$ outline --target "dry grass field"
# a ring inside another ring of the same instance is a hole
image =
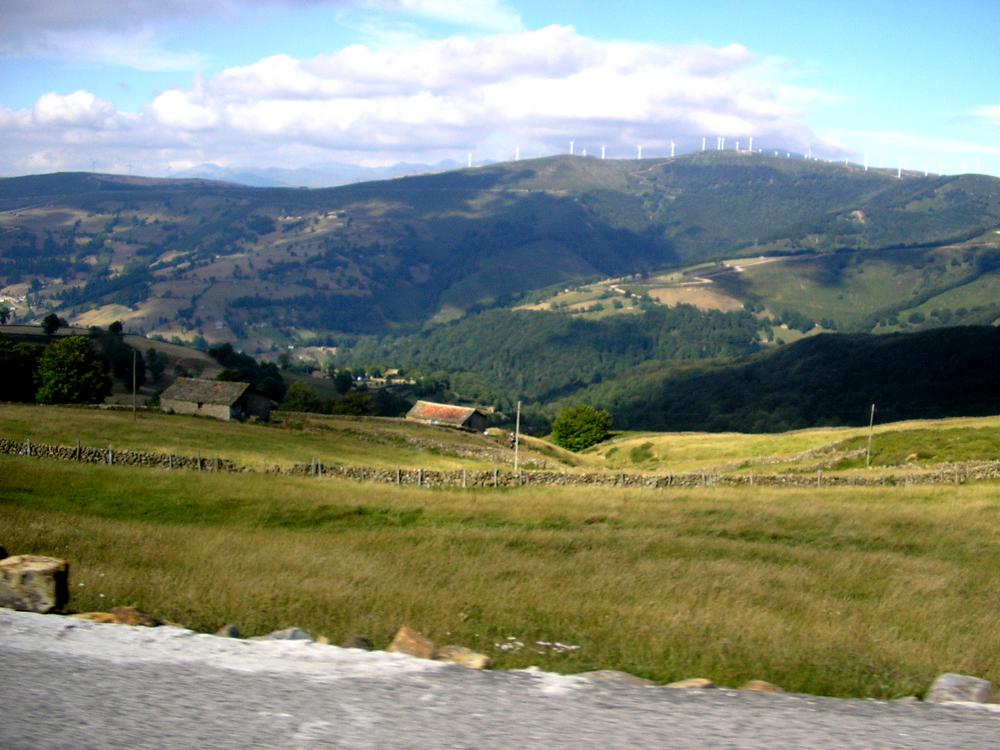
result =
[[[362,634],[383,648],[404,622],[442,643],[458,643],[490,654],[498,667],[538,666],[563,673],[615,667],[664,682],[698,675],[735,687],[752,678],[771,680],[788,690],[819,694],[886,698],[922,693],[936,674],[954,670],[1000,682],[1000,633],[994,621],[1000,588],[1000,493],[995,483],[931,487],[789,489],[731,488],[648,490],[609,488],[524,488],[505,490],[438,490],[353,483],[341,480],[185,472],[69,463],[0,456],[0,542],[12,552],[61,556],[72,562],[72,607],[82,611],[130,604],[204,632],[235,622],[247,636],[294,624],[338,642]],[[255,429],[283,436],[272,444],[248,436],[251,425],[219,425],[234,432],[226,447],[290,456],[320,438],[308,431]],[[162,447],[220,437],[200,420],[174,419],[129,439]],[[61,428],[100,434],[114,426],[101,411],[51,409],[34,412],[33,424],[64,421]],[[796,435],[767,437],[776,451],[806,444]],[[12,431],[17,411],[0,408],[2,431]],[[738,436],[716,436],[722,446]]]

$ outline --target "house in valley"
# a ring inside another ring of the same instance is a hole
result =
[[[253,391],[248,383],[197,379],[193,378],[179,378],[160,395],[160,407],[163,412],[172,413],[209,416],[226,421],[236,420],[241,421],[251,418],[267,421],[271,411],[275,406],[274,402],[264,396]]]
[[[487,418],[483,412],[476,408],[434,403],[426,401],[417,401],[406,415],[406,419],[434,425],[439,425],[479,432],[485,431]]]

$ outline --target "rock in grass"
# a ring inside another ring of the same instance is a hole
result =
[[[354,636],[343,643],[341,647],[346,648],[360,649],[368,651],[373,650],[374,646],[369,638],[362,636]]]
[[[313,638],[309,633],[297,627],[291,627],[285,629],[274,631],[266,635],[251,638],[248,640],[303,640],[312,642]]]
[[[763,680],[750,680],[742,686],[742,690],[771,693],[783,693],[784,691],[778,686]]]
[[[163,624],[160,620],[134,607],[116,607],[110,612],[103,612],[97,611],[72,614],[71,617],[99,624],[123,624],[132,626],[155,627]]]
[[[624,671],[607,669],[605,670],[596,670],[577,674],[577,676],[605,684],[625,686],[655,686],[659,685],[655,681],[639,677]]]
[[[925,701],[931,703],[943,703],[960,701],[986,703],[991,699],[993,692],[993,684],[986,680],[970,676],[952,673],[946,673],[937,677],[928,692]]]
[[[161,621],[149,614],[134,607],[129,606],[125,607],[114,607],[111,611],[118,623],[133,626],[154,627],[160,625]]]
[[[215,635],[219,637],[234,638],[239,638],[240,634],[237,625],[231,623],[224,626],[217,631],[216,631]]]
[[[85,612],[83,613],[76,613],[69,616],[73,618],[100,624],[115,624],[118,622],[114,614],[107,612]]]
[[[488,669],[492,663],[490,657],[476,652],[468,648],[460,646],[444,646],[435,651],[433,657],[435,660],[451,662],[470,669]]]
[[[56,558],[34,555],[16,555],[0,560],[0,606],[16,610],[43,613],[60,611],[69,601],[69,591],[68,587],[69,567],[68,562]]]
[[[431,659],[434,653],[434,645],[432,641],[408,626],[404,625],[399,630],[391,643],[386,650],[390,652],[404,653],[418,658]]]
[[[681,689],[709,689],[717,687],[710,679],[705,678],[690,678],[665,685],[666,688]]]

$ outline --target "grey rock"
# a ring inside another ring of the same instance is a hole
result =
[[[263,636],[258,636],[247,640],[303,640],[311,642],[315,639],[307,632],[297,627],[285,628],[287,629],[278,630]]]
[[[68,586],[69,566],[66,561],[55,558],[33,555],[17,555],[0,559],[0,606],[16,610],[33,612],[42,614],[61,610],[69,601],[69,590]]]
[[[924,700],[930,703],[944,703],[962,701],[984,703],[991,699],[994,687],[992,683],[986,680],[970,676],[953,673],[946,673],[936,677]]]

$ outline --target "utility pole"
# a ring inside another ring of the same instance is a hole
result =
[[[515,430],[514,453],[514,467],[515,475],[519,477],[519,429],[520,419],[521,403],[520,399],[517,403]]]
[[[875,408],[875,404],[872,402],[870,413],[869,433],[868,435],[866,455],[866,468],[870,468],[871,451],[873,427]]]

